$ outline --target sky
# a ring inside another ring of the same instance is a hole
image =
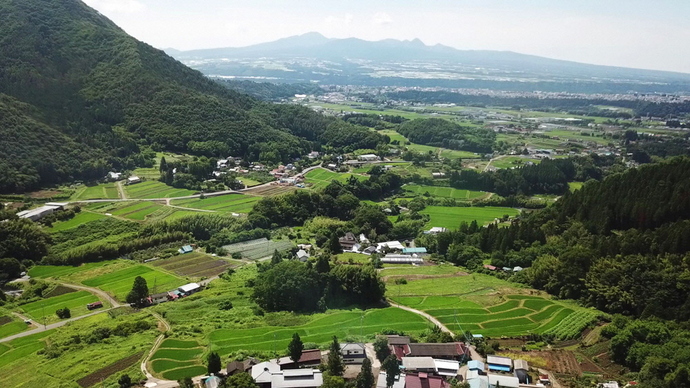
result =
[[[134,37],[158,48],[173,48],[181,50],[224,47],[241,47],[314,31],[331,38],[355,37],[368,40],[420,38],[426,44],[442,44],[460,49],[503,50],[586,63],[690,73],[690,1],[684,0],[354,0],[82,0],[105,15]]]

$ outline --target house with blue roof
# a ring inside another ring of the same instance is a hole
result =
[[[177,251],[181,254],[185,254],[193,252],[193,247],[190,245],[186,245],[184,246]]]

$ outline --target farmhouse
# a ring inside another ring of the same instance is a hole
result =
[[[190,283],[179,287],[178,290],[180,292],[184,295],[187,296],[197,292],[201,290],[201,286],[199,284],[195,283]]]
[[[469,355],[469,350],[464,344],[459,342],[451,343],[419,343],[391,344],[389,341],[389,347],[398,360],[401,361],[403,357],[429,357],[448,360],[459,360]]]
[[[376,155],[374,154],[366,154],[358,156],[358,160],[367,162],[378,161],[379,159],[380,158]]]
[[[507,357],[496,356],[492,355],[487,355],[487,362],[489,371],[510,372],[513,367],[512,360]]]
[[[17,213],[18,218],[24,218],[29,219],[33,221],[37,221],[44,217],[57,211],[62,210],[68,205],[68,203],[48,202],[44,206],[34,209],[22,211]]]
[[[376,388],[388,388],[386,378],[387,380],[387,375],[385,371],[381,371],[377,381]],[[394,382],[392,388],[405,388],[405,382],[406,376],[403,372],[396,377]]]
[[[442,378],[435,376],[430,376],[426,373],[421,372],[416,375],[410,374],[405,375],[405,388],[449,388],[452,386]]]
[[[284,357],[279,359],[278,363],[282,369],[293,369],[308,366],[318,366],[321,362],[321,351],[318,349],[311,349],[307,350],[303,350],[300,358],[296,364],[290,357]]]
[[[162,293],[159,293],[151,295],[150,295],[149,299],[149,303],[153,304],[157,304],[167,302],[169,299],[169,294],[166,292]]]
[[[343,358],[343,362],[346,364],[361,364],[366,357],[366,349],[364,343],[345,343],[340,345],[340,351]]]
[[[251,358],[243,361],[233,361],[227,364],[226,373],[229,376],[231,376],[238,373],[250,371],[252,367],[258,363],[255,359]]]
[[[132,177],[127,178],[127,183],[129,184],[133,184],[140,183],[142,181],[139,177],[135,176],[130,176]]]
[[[300,249],[296,254],[296,258],[302,262],[307,261],[310,256],[308,252],[307,253],[304,249]]]
[[[355,244],[357,244],[357,240],[354,234],[350,232],[347,232],[344,237],[339,238],[339,242],[342,249],[344,250],[351,251]]]
[[[435,234],[442,233],[447,231],[447,229],[443,227],[433,227],[429,230],[424,232],[426,234]]]
[[[444,360],[434,359],[435,369],[436,367],[436,373],[441,376],[450,377],[455,378],[458,374],[460,368],[460,364],[458,361],[450,360]]]
[[[320,387],[323,383],[323,376],[321,371],[317,369],[291,369],[281,370],[276,360],[260,363],[252,367],[252,377],[260,388],[313,388]]]
[[[436,373],[436,365],[433,358],[429,357],[402,357],[402,366],[406,372],[413,372]]]

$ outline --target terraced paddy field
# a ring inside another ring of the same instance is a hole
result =
[[[86,304],[98,301],[98,297],[86,291],[78,291],[40,300],[19,306],[24,312],[37,322],[44,323],[44,317],[46,323],[56,322],[61,320],[55,313],[56,310],[67,307],[71,313],[71,317],[81,316],[91,312],[86,308]],[[103,299],[103,310],[110,307],[109,303]]]
[[[131,185],[125,185],[124,188],[128,198],[145,199],[166,198],[187,196],[195,194],[194,191],[186,189],[179,189],[168,186],[161,182],[153,180],[149,180],[143,182]]]
[[[71,198],[72,201],[88,200],[95,199],[119,199],[119,193],[116,186],[116,183],[112,182],[113,183],[107,183],[101,184],[94,186],[84,186],[77,188]]]
[[[561,339],[569,339],[577,337],[587,326],[596,321],[599,314],[596,310],[583,308],[568,302],[551,300],[539,295],[528,295],[537,291],[516,288],[514,284],[483,274],[470,274],[459,272],[457,267],[446,266],[416,268],[397,268],[385,269],[381,272],[388,286],[388,297],[397,303],[421,310],[433,316],[450,329],[456,332],[463,330],[489,337],[506,337],[526,335],[532,333],[552,334]],[[400,285],[394,283],[397,278],[405,278],[408,283]]]
[[[192,199],[174,200],[170,203],[173,205],[182,207],[231,213],[248,213],[252,210],[254,203],[258,202],[262,197],[239,194],[229,194],[227,195],[208,197],[203,199],[197,198]]]
[[[126,218],[137,221],[144,221],[148,216],[162,208],[164,206],[154,202],[146,201],[138,201],[136,202],[127,202],[123,204],[117,204],[116,210],[111,210],[110,214]]]
[[[151,369],[157,374],[166,379],[175,380],[179,380],[188,377],[192,377],[206,373],[206,367],[202,365],[201,356],[204,350],[196,341],[191,340],[187,341],[174,339],[166,339],[161,345],[159,349],[152,355],[150,363]]]
[[[193,253],[175,256],[171,258],[155,261],[151,263],[154,267],[158,267],[177,274],[181,276],[198,277],[212,277],[224,272],[232,265],[225,260],[212,257],[199,252],[191,252]]]
[[[311,188],[316,190],[324,188],[330,184],[334,180],[341,182],[347,181],[351,176],[355,176],[356,178],[362,180],[367,179],[367,177],[361,175],[346,173],[340,173],[334,172],[323,168],[319,168],[313,170],[306,174],[305,181]]]
[[[232,352],[244,349],[250,349],[260,351],[270,351],[274,349],[285,349],[290,341],[294,332],[298,333],[303,341],[321,344],[328,343],[334,335],[343,338],[347,336],[371,336],[387,329],[399,330],[408,333],[416,333],[428,328],[429,324],[426,320],[418,315],[401,309],[389,307],[389,308],[367,310],[363,311],[341,311],[337,310],[326,314],[320,314],[308,323],[302,325],[286,327],[269,326],[247,329],[221,329],[210,332],[208,339],[218,350],[219,355],[224,356]]]
[[[427,225],[429,227],[444,227],[448,229],[457,229],[462,222],[470,223],[475,220],[481,225],[493,222],[496,218],[500,218],[506,215],[514,216],[520,213],[517,209],[504,207],[454,207],[428,206],[419,213],[428,214],[431,218]]]
[[[276,249],[280,252],[290,249],[293,245],[291,242],[286,240],[280,241],[267,240],[266,238],[263,238],[224,246],[222,247],[230,254],[237,253],[237,252],[241,253],[243,258],[254,260],[257,260],[266,257],[270,257]]]
[[[151,267],[146,265],[136,265],[121,269],[82,280],[82,284],[92,287],[96,287],[109,293],[122,302],[132,287],[134,280],[137,276],[141,276],[146,280],[150,290],[153,294],[155,284],[155,292],[162,292],[174,289],[186,283],[185,279]]]
[[[450,187],[430,186],[409,184],[402,187],[406,191],[418,195],[423,195],[428,192],[431,196],[447,198],[451,198],[459,200],[467,201],[484,197],[489,194],[485,192],[457,189]]]
[[[105,216],[101,214],[87,211],[82,211],[77,214],[71,219],[63,221],[55,222],[49,230],[51,232],[57,232],[77,227],[83,224],[105,218]]]

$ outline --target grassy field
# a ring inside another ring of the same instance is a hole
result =
[[[518,214],[518,210],[512,208],[502,207],[454,207],[428,206],[420,213],[428,214],[431,218],[427,225],[430,227],[444,227],[450,229],[457,229],[461,222],[471,223],[474,219],[481,225],[492,222],[496,218],[500,218],[507,214],[513,216]]]
[[[109,213],[118,216],[138,221],[144,221],[150,215],[163,207],[163,205],[148,201],[136,201],[134,202],[127,202],[115,205],[115,210],[110,210]]]
[[[371,260],[371,256],[369,255],[362,254],[349,252],[345,252],[337,255],[336,256],[337,261],[342,262],[348,263],[363,264],[369,263]]]
[[[515,288],[515,284],[487,275],[457,273],[458,267],[447,266],[429,267],[384,269],[382,273],[388,285],[388,296],[396,302],[427,312],[454,331],[468,330],[475,334],[481,334],[492,337],[525,335],[531,333],[551,333],[562,339],[574,338],[596,319],[597,314],[595,310],[582,308],[566,302],[551,300],[541,296],[527,294],[530,290]],[[395,285],[394,281],[399,278],[407,278],[408,284]]]
[[[155,292],[162,292],[171,290],[188,282],[183,279],[154,268],[144,265],[136,265],[117,270],[87,279],[82,281],[83,284],[92,287],[97,287],[111,294],[122,302],[131,289],[135,277],[140,276],[146,279],[149,289],[153,293],[155,284]]]
[[[72,317],[84,315],[91,311],[86,308],[86,304],[100,300],[96,296],[86,291],[77,291],[41,300],[19,306],[25,313],[38,322],[43,323],[44,319],[48,323],[55,322],[61,320],[55,315],[55,310],[67,307],[70,311]],[[110,307],[107,301],[103,300],[104,308]]]
[[[171,202],[172,205],[189,208],[208,210],[212,210],[220,212],[237,213],[248,213],[252,210],[254,203],[259,201],[261,197],[238,194],[230,194],[226,195],[209,197],[202,199],[197,198],[191,199],[175,200]]]
[[[194,252],[186,254],[175,256],[171,258],[150,262],[153,266],[162,268],[170,272],[173,272],[181,276],[200,277],[210,277],[215,276],[225,271],[231,265],[228,261],[221,259],[215,258],[199,252]]]
[[[81,186],[76,189],[74,193],[70,199],[73,201],[85,200],[98,199],[118,199],[119,195],[118,191],[116,187],[116,183],[113,182],[109,183],[100,184],[95,186]]]
[[[153,180],[147,181],[131,185],[124,186],[124,189],[128,197],[128,198],[145,199],[166,198],[186,196],[195,194],[194,191],[186,189],[179,189],[168,186],[161,182]]]
[[[568,183],[570,191],[573,192],[577,190],[581,189],[584,184],[584,182],[570,182]]]
[[[484,192],[467,190],[457,189],[449,187],[431,186],[408,184],[403,187],[404,190],[418,195],[422,195],[428,192],[430,194],[435,197],[452,198],[460,200],[470,200],[483,197],[489,194]]]
[[[604,138],[600,135],[602,134],[593,131],[583,130],[551,130],[546,132],[546,134],[557,137],[561,139],[568,139],[581,141],[586,142],[594,142],[601,145],[606,145],[610,143],[615,143],[619,140]]]
[[[491,164],[494,167],[502,169],[505,169],[513,167],[517,167],[525,165],[529,162],[536,164],[540,163],[542,161],[539,159],[535,159],[527,158],[519,156],[508,156],[493,161]]]
[[[217,348],[221,356],[243,349],[250,349],[262,351],[270,351],[274,349],[284,350],[294,333],[298,333],[303,341],[320,344],[324,344],[330,341],[333,335],[343,338],[350,336],[371,336],[386,329],[402,330],[408,333],[422,331],[428,327],[428,322],[423,318],[413,313],[396,308],[386,308],[362,311],[339,311],[335,310],[325,314],[317,314],[306,324],[288,327],[271,326],[245,329],[219,329],[210,333],[209,339]]]
[[[338,173],[326,169],[320,168],[311,171],[305,175],[305,182],[310,185],[311,188],[316,189],[321,189],[327,186],[334,180],[344,182],[352,176],[354,176],[359,179],[366,179],[366,177],[359,175],[347,173]]]
[[[86,223],[107,217],[101,214],[86,211],[82,211],[77,214],[71,219],[65,221],[61,221],[55,222],[49,230],[51,232],[56,232],[73,228]]]

